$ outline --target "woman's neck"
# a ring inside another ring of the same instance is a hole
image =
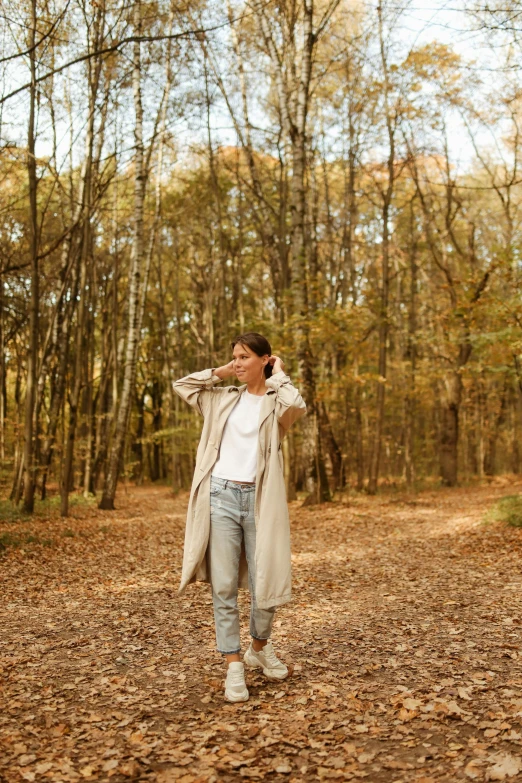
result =
[[[247,391],[251,394],[258,396],[264,395],[266,392],[265,378],[264,376],[256,383],[247,383]]]

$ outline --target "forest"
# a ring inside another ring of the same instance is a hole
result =
[[[351,490],[376,494],[381,486],[451,486],[497,474],[522,472],[522,165],[520,53],[517,6],[461,4],[459,18],[467,44],[402,24],[415,5],[361,0],[187,0],[176,4],[165,0],[9,0],[1,17],[0,176],[0,474],[2,493],[29,513],[50,493],[60,494],[61,514],[67,517],[71,492],[95,495],[101,509],[113,509],[118,482],[157,482],[181,489],[190,486],[200,423],[174,394],[171,382],[189,373],[229,361],[233,336],[252,329],[266,335],[308,404],[308,415],[284,442],[287,494],[319,503]]]
[[[522,0],[1,0],[0,13],[0,782],[5,783],[235,783],[247,779],[268,783],[460,783],[522,780]],[[258,356],[233,339],[252,330],[268,337],[272,356]],[[273,363],[274,377],[264,381],[266,360]]]

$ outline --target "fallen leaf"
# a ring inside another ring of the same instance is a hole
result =
[[[464,769],[465,775],[472,780],[475,780],[482,777],[483,773],[481,768],[483,762],[473,759],[468,762]]]
[[[41,775],[45,774],[48,771],[53,767],[53,763],[51,762],[43,762],[41,763],[36,765],[35,770],[36,774]]]
[[[495,759],[495,764],[486,772],[486,780],[503,780],[516,776],[522,769],[522,763],[521,759],[510,754],[499,754]]]
[[[422,702],[421,700],[408,697],[403,699],[402,703],[404,708],[409,711],[416,710],[421,706]]]
[[[484,731],[484,736],[487,738],[492,738],[498,735],[501,732],[497,729],[489,728],[485,730]]]
[[[17,763],[21,766],[25,766],[35,761],[37,757],[33,754],[23,754],[17,758]]]

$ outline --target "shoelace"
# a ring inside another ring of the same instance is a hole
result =
[[[280,662],[275,653],[274,648],[270,645],[266,645],[263,651],[265,658],[271,667],[275,667],[279,666],[281,662]]]
[[[244,686],[244,672],[241,670],[237,670],[229,670],[227,678],[230,686]]]

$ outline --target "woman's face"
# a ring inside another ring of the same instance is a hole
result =
[[[233,352],[234,370],[239,380],[246,384],[253,383],[257,383],[260,379],[264,377],[264,368],[269,359],[268,355],[261,357],[259,356],[247,346],[238,343],[234,347]]]

